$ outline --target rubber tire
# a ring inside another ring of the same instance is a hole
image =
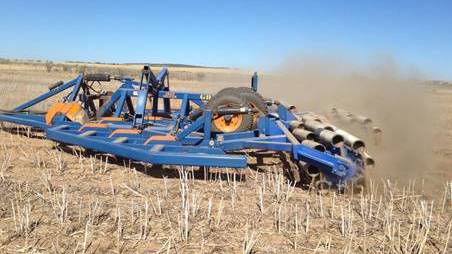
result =
[[[206,109],[212,110],[216,110],[220,107],[224,105],[231,105],[229,104],[236,105],[242,107],[247,104],[244,100],[242,96],[236,91],[232,91],[225,93],[218,93],[214,96],[211,99],[206,105]],[[253,122],[253,118],[252,114],[242,114],[242,121],[239,127],[233,132],[237,132],[248,131],[252,129]],[[212,123],[212,132],[224,132],[219,129]]]
[[[245,87],[237,87],[236,89],[244,98],[246,102],[251,103],[259,110],[261,114],[266,114],[268,113],[268,109],[265,100],[262,95],[257,92],[253,91],[251,88]]]
[[[217,94],[229,94],[227,93],[235,94],[239,94],[243,97],[246,102],[251,103],[262,113],[267,115],[268,111],[264,97],[257,92],[253,91],[251,88],[247,87],[228,87],[219,91]]]
[[[268,113],[268,109],[265,100],[262,95],[252,90],[251,88],[247,87],[229,87],[221,90],[216,94],[238,94],[243,98],[246,103],[259,111],[259,115],[265,115]],[[257,127],[257,122],[255,118],[253,118],[253,122],[252,129],[256,129]]]

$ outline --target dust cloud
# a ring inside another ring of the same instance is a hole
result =
[[[373,134],[357,124],[350,124],[342,122],[332,122],[339,127],[349,131],[365,140],[369,151],[376,161],[377,165],[369,170],[372,178],[390,178],[402,183],[406,183],[411,180],[423,178],[435,163],[432,155],[435,135],[438,128],[437,111],[429,96],[427,87],[422,84],[423,76],[415,70],[402,69],[394,60],[388,57],[382,57],[370,64],[358,64],[340,57],[310,56],[299,55],[285,60],[277,69],[265,74],[261,75],[261,93],[265,96],[274,98],[297,107],[299,111],[312,111],[328,115],[332,107],[340,108],[351,112],[355,114],[370,117],[373,121],[372,126],[377,126],[383,130],[382,141],[378,146],[373,141]]]

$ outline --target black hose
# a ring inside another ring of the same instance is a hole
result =
[[[85,74],[84,76],[84,80],[87,81],[104,81],[108,82],[111,81],[111,76],[108,74],[102,74],[96,73],[98,74]]]

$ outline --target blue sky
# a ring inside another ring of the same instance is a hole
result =
[[[294,52],[306,54],[340,54],[365,63],[382,54],[391,56],[404,66],[420,68],[431,78],[452,79],[452,1],[245,1],[104,1],[50,1],[0,0],[0,57],[47,59],[59,61],[68,60],[115,62],[162,62],[241,67],[255,69],[270,68],[276,66]]]

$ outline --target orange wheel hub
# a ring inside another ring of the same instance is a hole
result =
[[[213,124],[215,125],[217,129],[223,132],[233,132],[239,129],[240,125],[242,124],[243,118],[241,114],[235,114],[229,117],[215,115],[214,117]]]

